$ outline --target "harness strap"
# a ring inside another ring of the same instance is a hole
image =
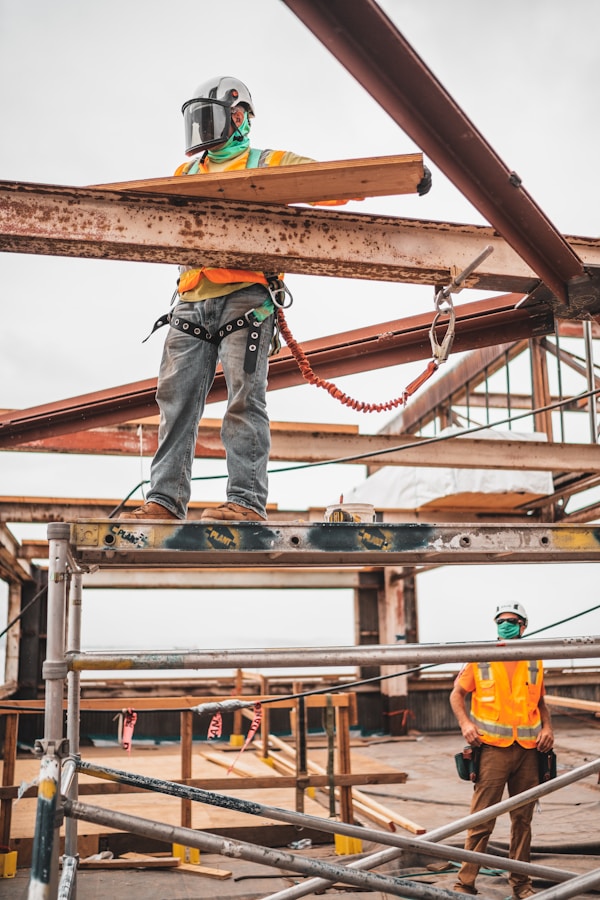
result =
[[[252,374],[256,368],[260,324],[274,313],[274,305],[270,295],[260,306],[250,309],[243,315],[229,321],[220,327],[215,334],[210,333],[204,326],[190,321],[181,316],[170,311],[157,319],[150,333],[144,340],[148,340],[156,330],[165,325],[169,325],[185,334],[218,346],[225,337],[243,329],[249,329],[244,362],[244,371],[248,374]]]

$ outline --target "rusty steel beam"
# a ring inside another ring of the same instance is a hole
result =
[[[453,265],[462,271],[490,244],[495,251],[467,280],[464,287],[529,293],[540,283],[534,271],[489,227],[440,223],[322,209],[270,205],[248,202],[207,200],[0,181],[0,251],[180,264],[222,266],[422,284],[449,284]],[[600,266],[600,239],[568,238],[589,266]]]
[[[332,430],[321,430],[317,424],[311,429],[292,423],[277,423],[272,430],[270,460],[303,463],[324,463],[338,460],[358,465],[368,464],[372,455],[379,464],[419,468],[441,466],[458,469],[531,470],[578,472],[585,469],[600,469],[600,446],[593,444],[575,444],[514,440],[486,440],[464,437],[459,440],[444,440],[442,452],[439,444],[428,438],[390,433],[366,434],[341,429],[339,434]],[[140,436],[138,425],[122,426],[32,442],[17,449],[33,452],[61,452],[91,454],[138,455],[152,456],[157,448],[158,426],[144,425]],[[200,428],[194,456],[200,459],[225,459],[225,453],[220,436],[220,424],[215,422]]]
[[[521,180],[500,158],[400,32],[374,0],[283,0],[287,5],[456,186],[539,276],[565,307],[569,306],[569,282],[585,277],[583,262],[521,184]]]
[[[156,378],[19,411],[9,412],[0,417],[0,449],[8,449],[25,442],[155,415],[157,411],[155,398]],[[306,342],[306,353],[316,373],[323,378],[337,377],[427,358],[432,354],[428,335],[434,314],[428,313]],[[511,294],[457,307],[455,351],[459,352],[504,341],[551,333],[554,327],[553,316],[547,308],[515,308],[520,296]],[[287,349],[270,362],[268,388],[272,390],[303,384],[303,380],[297,364]],[[218,371],[209,396],[209,403],[226,399],[226,390],[223,375]],[[400,383],[396,388],[396,396],[400,396],[405,385]],[[442,322],[438,334],[443,335],[446,326]]]

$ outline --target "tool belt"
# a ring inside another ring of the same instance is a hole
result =
[[[248,374],[254,373],[257,361],[259,329],[263,322],[273,314],[276,308],[283,308],[285,304],[285,295],[289,293],[280,279],[274,276],[268,276],[268,285],[269,295],[262,304],[231,320],[220,327],[216,333],[211,333],[204,327],[170,311],[157,319],[150,333],[144,341],[148,340],[158,328],[168,325],[190,336],[218,346],[225,337],[238,331],[248,329],[248,335],[243,370]],[[270,355],[278,352],[280,348],[279,338],[275,329]]]
[[[474,783],[477,781],[479,773],[479,767],[481,752],[481,747],[465,746],[461,752],[457,753],[454,757],[458,774],[461,780],[470,781]]]

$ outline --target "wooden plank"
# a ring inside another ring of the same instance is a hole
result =
[[[178,857],[158,857],[135,853],[127,853],[120,857],[111,859],[84,859],[79,861],[78,868],[83,869],[96,869],[113,870],[149,868],[180,868],[181,864]]]
[[[12,713],[5,716],[5,734],[3,751],[2,782],[3,787],[12,785],[15,777],[17,750],[17,741],[19,717],[18,713]],[[10,847],[10,841],[12,810],[12,799],[1,799],[0,804],[0,842],[3,847]]]
[[[176,176],[90,186],[94,188],[131,192],[155,193],[198,198],[269,203],[318,203],[329,199],[346,200],[414,193],[423,176],[423,156],[418,154],[311,163],[299,165],[184,176]]]
[[[347,775],[339,774],[334,775],[334,783],[336,787],[340,786],[398,784],[406,783],[408,773],[397,771],[375,771],[371,772],[355,772]],[[235,791],[295,787],[297,778],[278,776],[275,783],[273,775],[261,777],[255,775],[238,777],[235,782]],[[145,789],[123,784],[99,781],[79,786],[79,796],[127,794],[132,793],[142,793]],[[174,782],[200,788],[208,791],[225,791],[231,789],[231,777],[217,778],[208,776],[201,778],[191,778]],[[328,775],[308,774],[306,787],[327,787],[329,783]],[[17,785],[0,787],[0,800],[17,799],[19,789]],[[30,786],[22,796],[28,798],[37,796],[37,786]]]
[[[186,863],[181,863],[177,870],[200,876],[221,880],[227,879],[232,877],[232,872],[229,870],[224,870],[205,866]]]
[[[544,699],[549,706],[568,708],[592,712],[597,716],[600,716],[600,702],[545,694]]]

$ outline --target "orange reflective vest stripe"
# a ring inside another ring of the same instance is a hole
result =
[[[505,665],[501,662],[472,663],[476,687],[471,696],[471,717],[481,733],[481,738],[484,743],[500,747],[507,747],[516,741],[525,748],[534,748],[541,725],[539,706],[543,684],[543,662],[521,660],[516,663],[511,685]]]
[[[186,269],[180,275],[178,285],[178,291],[180,295],[196,288],[203,277],[214,283],[221,284],[246,283],[259,283],[267,286],[267,280],[264,273],[258,271],[237,269],[205,267]],[[207,166],[201,161],[194,160],[184,163],[175,170],[175,175],[187,175],[192,167],[197,163],[197,173],[209,173]],[[261,165],[276,166],[280,164],[285,151],[271,151],[261,159]],[[246,169],[249,153],[241,155],[232,161],[232,163],[219,171],[228,171]]]

